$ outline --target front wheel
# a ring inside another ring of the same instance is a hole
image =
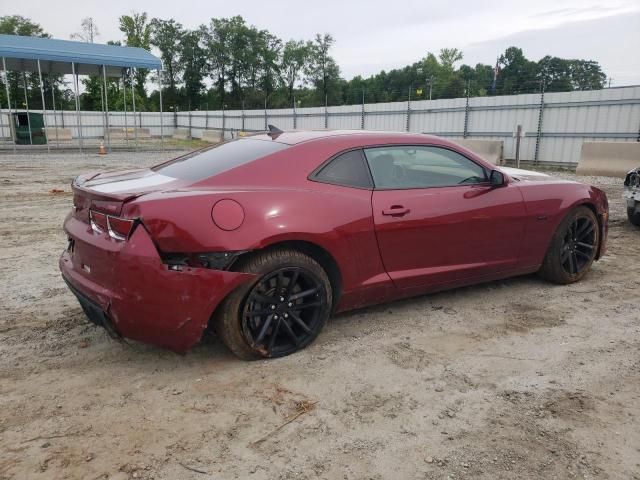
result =
[[[216,329],[224,342],[233,353],[242,359],[249,360],[267,357],[279,357],[288,355],[305,347],[316,338],[330,315],[332,303],[332,289],[326,272],[315,260],[295,250],[286,248],[256,253],[240,264],[238,270],[258,274],[258,280],[252,284],[240,287],[226,298],[217,311],[215,321]]]
[[[595,259],[599,247],[600,237],[599,228],[597,219],[593,211],[586,207],[580,206],[571,211],[562,221],[558,227],[551,241],[542,266],[539,271],[540,276],[552,282],[560,284],[567,284],[579,281],[586,275]]]

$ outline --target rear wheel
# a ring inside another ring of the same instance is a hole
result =
[[[305,347],[315,339],[329,317],[332,303],[332,290],[327,274],[320,265],[311,258],[297,251],[288,249],[279,249],[271,251],[260,252],[250,257],[239,266],[238,270],[260,275],[256,282],[239,288],[227,297],[218,310],[215,320],[216,329],[224,342],[233,353],[246,360],[268,357],[279,357],[288,355]]]
[[[562,220],[552,239],[539,274],[544,278],[557,284],[568,284],[581,280],[588,272],[595,258],[599,245],[600,239],[598,222],[596,216],[589,208],[580,206],[574,209]]]
[[[637,209],[638,205],[636,202],[636,208],[631,208],[627,208],[627,212],[628,218],[630,222],[631,223],[636,226],[640,226],[640,208],[638,208]]]

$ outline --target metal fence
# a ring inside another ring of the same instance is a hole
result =
[[[263,131],[269,123],[281,129],[358,129],[404,131],[427,133],[455,139],[462,138],[504,140],[504,156],[513,160],[515,152],[514,132],[519,124],[524,132],[520,147],[521,160],[545,163],[577,163],[583,141],[640,141],[640,85],[589,91],[448,99],[290,109],[203,111],[163,113],[164,135],[171,136],[177,133],[200,139],[204,130],[222,130],[228,139],[241,131]],[[84,139],[103,139],[106,120],[101,112],[81,112],[81,128]],[[55,119],[53,112],[46,115],[48,125],[70,128],[75,139],[79,135],[75,112],[58,112]],[[148,129],[151,136],[160,136],[160,113],[141,112],[135,115],[136,128]],[[132,127],[133,113],[126,116],[121,112],[109,112],[108,123],[113,129]],[[0,137],[9,137],[6,110],[1,116]],[[134,138],[130,132],[127,144]]]

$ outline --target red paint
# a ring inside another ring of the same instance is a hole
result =
[[[211,215],[214,222],[220,229],[227,231],[232,231],[238,229],[242,224],[245,218],[244,211],[241,205],[234,200],[228,199],[222,199],[214,205]]]
[[[121,335],[183,352],[198,341],[214,309],[233,289],[255,277],[238,272],[186,267],[181,271],[172,271],[161,261],[160,252],[187,253],[260,250],[285,241],[309,242],[325,250],[340,268],[341,288],[336,310],[340,311],[423,293],[536,271],[541,264],[551,237],[562,217],[575,205],[588,204],[601,216],[608,210],[605,193],[594,187],[553,178],[529,177],[519,180],[511,179],[502,187],[478,185],[402,190],[370,190],[331,185],[308,180],[309,175],[327,159],[342,151],[359,147],[394,144],[439,145],[459,152],[488,169],[495,168],[470,152],[444,139],[424,135],[377,132],[311,132],[282,133],[274,141],[291,144],[290,148],[196,182],[180,180],[135,191],[112,194],[96,192],[89,186],[120,179],[117,174],[81,176],[74,188],[76,209],[66,218],[64,228],[75,241],[74,253],[64,252],[59,264],[64,275],[76,288],[107,311]],[[141,220],[127,241],[121,242],[92,231],[88,218],[89,208],[120,217]],[[149,175],[148,170],[126,172],[122,180],[133,180]],[[259,135],[254,140],[273,141],[268,135]],[[90,273],[82,268],[83,263],[90,266]]]

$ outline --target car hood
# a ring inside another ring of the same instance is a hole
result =
[[[542,182],[565,183],[570,181],[539,172],[509,167],[497,167],[503,172],[507,174],[511,178],[517,181]]]

